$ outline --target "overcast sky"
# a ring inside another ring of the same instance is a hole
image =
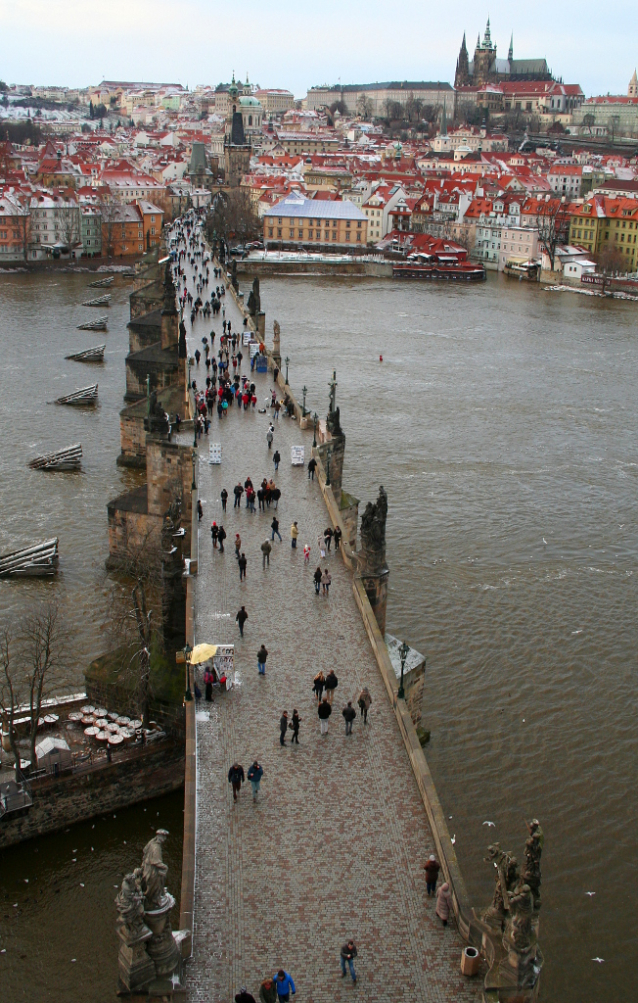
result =
[[[10,83],[86,85],[107,79],[176,82],[191,86],[230,80],[231,72],[264,86],[289,88],[300,98],[312,84],[385,80],[453,80],[456,60],[464,29],[471,57],[479,30],[483,33],[488,12],[499,56],[506,57],[512,30],[515,58],[545,57],[555,76],[581,85],[586,94],[625,93],[638,58],[638,9],[634,0],[609,0],[603,5],[586,0],[559,3],[542,0],[524,5],[489,0],[484,9],[469,0],[444,5],[437,0],[325,0],[315,3],[294,3],[290,0],[239,0],[225,5],[207,0],[106,0],[93,4],[83,0],[0,0],[0,78]]]

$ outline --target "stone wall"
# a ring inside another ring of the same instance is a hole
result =
[[[150,377],[150,391],[157,391],[168,387],[177,382],[178,375],[177,354],[174,349],[164,350],[157,344],[138,352],[129,355],[126,360],[126,389],[125,400],[132,401],[145,398],[147,394],[147,376]]]
[[[31,782],[34,804],[22,815],[0,822],[0,849],[30,838],[65,828],[71,824],[155,797],[169,793],[182,787],[184,782],[184,745],[168,741],[119,762],[115,753],[113,762],[98,765],[85,772],[74,772],[57,778],[50,776]]]
[[[146,464],[146,432],[144,428],[144,415],[139,415],[135,411],[136,404],[120,413],[120,435],[121,453],[117,460],[118,465],[144,468]]]
[[[147,489],[144,485],[109,502],[107,508],[109,540],[109,556],[106,567],[114,568],[126,563],[132,552],[142,546],[160,546],[163,516],[154,515],[149,519],[147,504]]]

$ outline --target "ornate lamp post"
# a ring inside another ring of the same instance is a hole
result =
[[[192,702],[193,696],[191,691],[190,670],[191,667],[190,662],[190,658],[193,648],[187,643],[183,649],[187,670],[187,687],[184,698],[184,702]]]
[[[288,356],[286,356],[285,360],[286,370],[285,385],[289,385],[288,373],[289,361],[290,361]]]
[[[332,450],[329,446],[326,453],[326,479],[325,484],[327,486],[331,485],[330,472],[330,462]]]
[[[317,444],[316,432],[317,430],[318,414],[315,412],[313,416],[313,427],[314,431],[313,440],[313,448],[316,448]]]
[[[405,695],[403,682],[404,676],[404,669],[406,660],[410,650],[409,646],[404,640],[399,649],[399,653],[401,661],[401,668],[400,683],[397,695],[399,699],[405,700]]]
[[[304,385],[302,389],[303,398],[302,411],[302,416],[305,417],[306,413],[306,409],[305,405],[307,392],[307,387]]]

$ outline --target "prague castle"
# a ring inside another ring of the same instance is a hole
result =
[[[469,60],[465,34],[462,43],[456,66],[455,81],[455,88],[466,86],[480,86],[487,83],[506,81],[550,81],[554,79],[545,59],[513,59],[513,35],[510,44],[507,59],[497,59],[497,46],[491,40],[490,22],[489,17],[482,43],[479,35],[477,41],[473,61]]]

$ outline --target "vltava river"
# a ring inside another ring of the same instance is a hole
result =
[[[546,957],[542,998],[563,1003],[601,1003],[632,998],[638,961],[636,908],[638,743],[636,735],[637,639],[638,338],[636,305],[555,293],[493,277],[482,287],[292,278],[261,282],[269,342],[275,317],[281,324],[282,355],[290,357],[290,381],[297,394],[307,385],[307,404],[325,417],[331,369],[337,368],[337,397],[346,438],[345,488],[367,502],[383,483],[389,494],[387,556],[391,571],[387,628],[426,654],[425,724],[433,731],[427,754],[474,904],[488,904],[493,891],[493,871],[483,860],[486,844],[496,840],[522,858],[526,818],[539,817],[545,832],[540,942]]]
[[[309,404],[325,416],[331,370],[337,369],[337,397],[347,438],[345,485],[366,503],[382,482],[388,491],[389,631],[405,638],[427,656],[425,723],[433,731],[428,756],[473,901],[480,907],[491,899],[493,880],[483,849],[495,839],[522,857],[526,818],[538,815],[546,833],[541,931],[545,962],[542,997],[553,1003],[601,1003],[632,999],[638,954],[635,897],[638,845],[635,790],[638,767],[636,731],[636,592],[638,437],[636,306],[544,291],[492,278],[480,288],[294,278],[261,282],[270,342],[273,318],[282,324],[282,353],[290,357],[290,381],[298,395],[306,384]],[[89,276],[60,275],[0,275],[0,394],[2,505],[0,549],[59,534],[62,564],[56,582],[0,582],[0,613],[13,616],[30,597],[56,595],[62,604],[67,631],[62,681],[79,688],[86,662],[106,646],[102,628],[108,592],[102,569],[107,550],[106,502],[137,482],[135,476],[117,469],[130,286],[115,284],[107,335],[76,331],[76,323],[101,311],[80,309]],[[169,890],[178,892],[183,800],[179,795],[145,806],[7,851],[1,863],[0,983],[11,999],[55,999],[61,985],[80,1003],[96,1003],[112,993],[116,971],[113,897],[123,872],[136,865],[148,833],[161,821],[171,832]],[[85,450],[84,474],[47,475],[27,469],[31,455],[78,441]],[[94,413],[46,405],[46,401],[96,379],[100,386],[100,406]],[[107,364],[96,368],[63,361],[65,353],[107,341]]]

